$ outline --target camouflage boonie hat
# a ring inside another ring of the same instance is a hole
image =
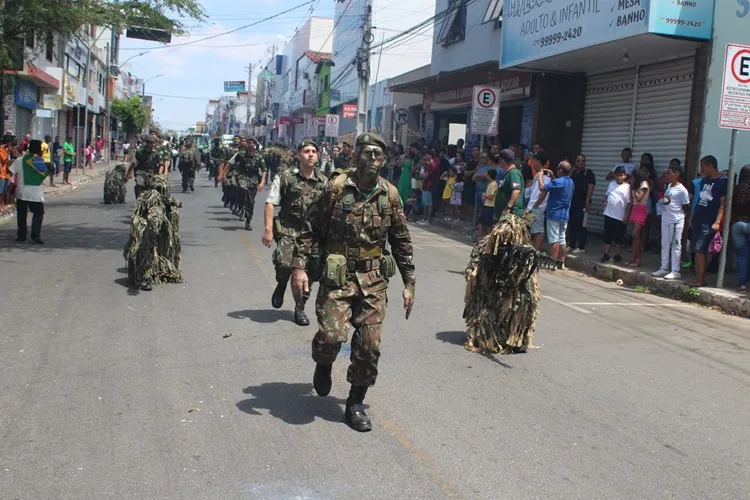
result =
[[[365,133],[358,136],[356,143],[358,148],[367,145],[372,145],[379,146],[384,152],[386,149],[386,145],[383,139],[379,135],[372,133]]]
[[[315,147],[316,151],[319,151],[319,147],[317,143],[311,139],[303,139],[298,145],[297,150],[299,151],[303,149],[303,148],[307,146],[311,146]]]

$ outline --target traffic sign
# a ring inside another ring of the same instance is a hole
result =
[[[409,120],[409,112],[405,109],[401,108],[394,111],[394,120],[396,124],[402,126],[407,124]]]
[[[336,114],[329,114],[326,116],[325,129],[325,137],[337,137],[339,133],[339,116]]]
[[[473,87],[473,94],[470,129],[471,134],[488,135],[496,135],[498,128],[500,88],[496,88],[479,85]]]
[[[745,130],[750,130],[750,46],[746,46],[729,43],[726,47],[719,126],[723,128]]]

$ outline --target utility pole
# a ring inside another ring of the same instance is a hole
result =
[[[373,36],[371,32],[372,28],[371,24],[372,16],[372,0],[365,0],[365,9],[361,45],[358,51],[356,64],[359,78],[357,135],[367,132],[367,121],[368,91],[370,72],[370,58],[369,60],[370,47]]]
[[[251,62],[248,67],[248,81],[247,90],[248,94],[246,108],[246,122],[247,134],[250,135],[250,110],[251,92],[251,88],[253,69],[253,65]]]

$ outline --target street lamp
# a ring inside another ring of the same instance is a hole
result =
[[[159,74],[157,75],[152,77],[144,81],[142,85],[142,97],[145,97],[145,84],[150,81],[157,78],[164,76],[163,74]]]
[[[146,54],[151,51],[145,51],[134,55],[127,59],[123,62],[117,65],[111,64],[110,65],[110,72],[113,76],[117,76],[119,73],[119,68],[123,67],[126,64],[131,60],[137,57],[142,56]]]

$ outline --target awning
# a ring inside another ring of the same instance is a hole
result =
[[[44,71],[32,65],[27,64],[23,71],[13,71],[7,70],[3,73],[9,74],[13,74],[27,80],[30,80],[38,86],[43,88],[60,89],[60,81]]]
[[[418,80],[397,84],[388,88],[393,92],[421,94],[429,90],[436,90],[442,88],[450,88],[465,85],[469,74],[477,73],[477,76],[481,76],[482,72],[489,72],[500,73],[497,60],[493,60],[447,72],[443,72]]]

